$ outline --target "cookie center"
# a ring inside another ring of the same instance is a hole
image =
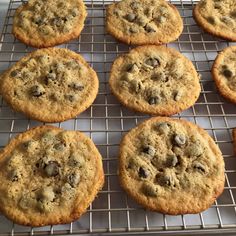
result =
[[[127,66],[123,65],[123,69],[120,75],[121,79],[120,78],[119,86],[126,90],[138,99],[142,100],[148,105],[156,105],[172,101],[177,102],[184,99],[184,98],[187,93],[187,89],[191,84],[191,76],[185,69],[184,63],[181,58],[171,59],[162,55],[154,54],[151,56],[145,56],[140,58],[142,59],[136,61],[132,60],[128,64]]]

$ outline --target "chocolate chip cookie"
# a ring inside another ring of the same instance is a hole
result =
[[[224,161],[221,152],[208,133],[199,127],[187,121],[162,117],[157,117],[148,120],[137,126],[125,135],[120,145],[119,174],[121,184],[128,194],[147,209],[173,215],[198,213],[205,210],[211,206],[216,198],[221,194],[224,188],[225,177],[224,176]]]
[[[114,3],[108,6],[106,12],[106,28],[109,33],[119,40],[125,43],[130,44],[142,45],[145,44],[162,44],[170,42],[175,40],[179,37],[182,32],[183,28],[183,23],[178,11],[175,6],[163,0],[124,0],[119,2]]]
[[[72,39],[76,39],[80,34],[84,26],[84,22],[87,14],[86,12],[86,8],[82,0],[66,0],[68,1],[60,0],[30,0],[25,4],[21,5],[16,11],[14,16],[13,25],[13,33],[16,38],[28,45],[39,48],[48,47],[60,44],[68,41]]]
[[[236,1],[234,0],[202,0],[194,7],[193,14],[193,15],[197,23],[206,31],[211,34],[228,40],[235,41],[236,41]]]
[[[4,99],[17,111],[21,112],[34,119],[45,122],[60,122],[74,117],[89,107],[93,102],[98,92],[98,79],[95,72],[80,55],[67,49],[57,48],[49,48],[47,49],[40,49],[31,53],[24,57],[18,62],[5,72],[2,75],[0,90]]]
[[[1,180],[0,191],[0,208],[2,213],[11,220],[19,224],[31,226],[41,226],[53,224],[61,224],[68,223],[80,217],[86,210],[89,205],[94,199],[98,192],[103,187],[104,176],[101,157],[93,142],[86,136],[78,131],[66,131],[62,129],[50,126],[42,126],[30,130],[19,135],[11,140],[9,144],[5,147],[0,155],[0,176]]]
[[[218,54],[212,67],[212,75],[218,89],[221,95],[230,101],[234,103],[236,103],[236,46],[232,46],[225,48],[223,51]]]
[[[198,75],[191,61],[174,49],[164,47],[164,46],[147,45],[145,46],[141,46],[131,50],[128,54],[122,55],[115,60],[112,67],[109,82],[110,86],[113,93],[123,105],[140,112],[158,115],[171,115],[182,111],[188,108],[194,104],[198,98],[200,93],[200,85]]]

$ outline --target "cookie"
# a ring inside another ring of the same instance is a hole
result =
[[[216,198],[221,194],[224,188],[225,177],[224,176],[224,161],[220,150],[208,133],[196,125],[184,120],[173,119],[165,117],[158,117],[147,120],[133,129],[124,136],[120,145],[119,174],[121,185],[131,197],[146,208],[151,210],[173,215],[198,213],[205,210],[211,206]]]
[[[41,126],[27,131],[12,139],[9,144],[5,147],[0,155],[0,176],[1,180],[0,193],[0,208],[2,213],[11,220],[19,224],[31,226],[41,226],[55,224],[63,224],[68,223],[77,219],[84,213],[89,205],[94,199],[98,192],[103,187],[104,176],[101,156],[92,141],[86,136],[78,131],[66,131],[62,129],[51,126]]]
[[[198,98],[201,90],[198,75],[191,61],[189,60],[174,49],[164,47],[164,46],[147,45],[145,46],[141,46],[131,50],[128,54],[122,55],[115,60],[112,66],[109,82],[111,90],[121,103],[129,108],[140,112],[157,115],[172,115],[188,108],[194,104]]]
[[[180,15],[178,11],[175,6],[163,0],[125,0],[118,2],[114,3],[108,6],[106,10],[106,26],[107,32],[119,40],[125,43],[130,44],[142,45],[147,44],[162,44],[174,41],[179,37],[183,30],[183,23]]]
[[[212,67],[212,75],[218,89],[221,95],[230,101],[234,103],[236,103],[236,46],[232,46],[225,48],[223,51],[218,54]]]
[[[86,8],[82,0],[66,0],[68,1],[60,0],[29,0],[27,3],[22,5],[16,10],[13,21],[13,31],[12,31],[16,38],[28,45],[39,48],[49,47],[67,42],[69,40],[78,38],[84,26],[84,22],[87,14],[86,12]]]
[[[98,92],[98,79],[95,72],[86,62],[81,56],[76,53],[66,49],[58,48],[50,48],[46,49],[40,49],[31,53],[24,57],[18,62],[5,72],[2,74],[0,89],[3,97],[10,106],[15,110],[23,113],[31,118],[45,122],[60,122],[74,117],[89,107],[95,99]]]
[[[207,32],[211,34],[228,40],[235,41],[236,41],[236,4],[235,0],[202,0],[194,7],[193,14],[194,18],[199,25]]]

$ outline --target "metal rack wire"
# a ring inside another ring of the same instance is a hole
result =
[[[198,71],[202,75],[201,84],[202,92],[196,104],[191,108],[174,117],[186,119],[198,124],[207,130],[222,150],[226,165],[226,183],[224,192],[211,208],[202,213],[194,215],[169,216],[144,210],[127,196],[121,189],[118,183],[117,172],[117,159],[119,143],[122,135],[137,124],[149,116],[133,112],[123,107],[111,94],[107,83],[111,64],[118,55],[128,51],[130,47],[117,41],[105,32],[104,25],[105,5],[113,1],[96,0],[86,1],[88,15],[85,27],[79,39],[60,46],[76,51],[83,55],[86,59],[97,72],[100,80],[100,86],[99,93],[95,102],[88,110],[74,119],[54,125],[69,129],[81,130],[91,137],[102,154],[106,178],[105,186],[96,199],[90,206],[86,214],[77,221],[68,225],[50,226],[39,228],[24,227],[16,225],[0,214],[0,235],[10,235],[87,234],[147,234],[155,233],[172,235],[182,234],[231,233],[236,232],[236,205],[235,201],[236,189],[236,161],[233,153],[231,129],[236,126],[236,111],[235,106],[227,102],[219,95],[211,78],[210,72],[211,66],[218,52],[230,44],[222,40],[213,37],[199,29],[192,17],[192,7],[198,1],[169,1],[177,6],[183,18],[184,24],[184,32],[177,41],[167,45],[177,49],[193,61]],[[24,55],[34,49],[23,44],[16,40],[11,33],[12,23],[12,17],[16,8],[23,2],[19,0],[10,0],[9,6],[0,40],[0,73],[6,69]],[[24,116],[13,111],[0,99],[0,148],[6,145],[9,139],[18,133],[41,123],[28,119]]]

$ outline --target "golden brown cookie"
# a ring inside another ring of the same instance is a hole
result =
[[[202,0],[194,7],[193,14],[194,18],[199,25],[206,31],[211,34],[228,40],[235,41],[236,41],[236,1],[234,0]]]
[[[0,176],[1,180],[0,193],[0,208],[2,213],[8,218],[14,222],[25,225],[34,226],[39,226],[68,223],[77,219],[84,213],[89,205],[94,199],[98,192],[102,188],[104,181],[104,176],[101,156],[92,141],[86,136],[78,131],[66,131],[62,129],[50,126],[41,126],[27,131],[12,139],[0,154]]]
[[[21,5],[16,11],[14,16],[13,25],[13,33],[16,38],[28,45],[39,48],[48,47],[64,43],[72,39],[76,39],[80,34],[84,26],[84,22],[87,14],[86,12],[86,8],[82,0],[46,0],[48,1],[40,0],[30,0],[25,4]]]
[[[50,48],[46,49],[40,49],[33,52],[24,57],[18,62],[1,75],[1,85],[0,89],[3,97],[6,101],[15,110],[23,113],[31,118],[45,122],[60,122],[74,117],[88,108],[93,102],[98,92],[98,86],[99,82],[95,72],[80,55],[67,49],[57,48]]]
[[[163,0],[124,0],[119,2],[114,3],[108,6],[106,12],[106,28],[109,33],[119,40],[125,43],[130,44],[142,45],[145,44],[162,44],[170,42],[175,40],[179,37],[182,32],[183,28],[183,23],[178,11],[175,6]]]
[[[164,46],[147,45],[145,46],[141,46],[131,50],[129,53],[118,57],[114,62],[111,71],[109,82],[110,87],[114,95],[118,98],[121,103],[129,108],[140,112],[157,115],[172,115],[182,111],[192,106],[198,98],[200,93],[200,85],[198,75],[191,61],[174,49],[164,47]]]
[[[221,194],[224,188],[225,177],[224,174],[224,161],[220,150],[208,133],[196,125],[184,120],[174,119],[163,117],[157,117],[145,121],[127,133],[122,140],[120,146],[119,173],[120,181],[122,186],[131,197],[146,208],[152,210],[172,215],[183,214],[191,214],[198,213],[205,210],[211,206],[216,198]]]
[[[221,95],[227,99],[234,103],[236,103],[236,46],[232,46],[225,48],[223,51],[218,54],[212,67],[212,75],[218,89]]]

